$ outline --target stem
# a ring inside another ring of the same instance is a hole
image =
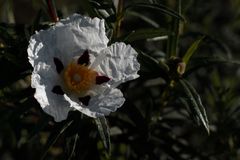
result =
[[[181,21],[179,19],[175,18],[172,22],[170,29],[173,33],[174,34],[170,35],[169,36],[167,47],[167,53],[169,56],[170,57],[175,56],[173,57],[177,57],[178,55],[178,45],[180,30],[180,25]],[[181,8],[181,0],[177,0],[176,3],[176,10],[180,15],[182,11],[181,10],[182,6]]]
[[[115,28],[114,37],[117,38],[120,36],[120,31],[122,19],[123,4],[124,2],[123,1],[125,0],[119,0],[117,10],[117,16],[116,14],[117,18],[115,25]]]
[[[48,8],[48,12],[53,22],[55,22],[59,21],[59,20],[56,9],[55,5],[54,0],[46,0]]]

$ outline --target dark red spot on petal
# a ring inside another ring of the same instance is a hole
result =
[[[109,81],[111,79],[109,77],[105,76],[96,76],[96,84],[98,84],[99,85]]]
[[[58,71],[59,75],[64,68],[64,66],[60,59],[59,59],[55,57],[54,58],[54,63],[56,67],[57,73]]]
[[[64,95],[64,91],[62,90],[61,86],[57,86],[59,85],[55,86],[54,86],[52,90],[53,93],[60,95]]]
[[[89,65],[90,61],[89,55],[89,51],[87,50],[84,51],[84,52],[79,58],[77,62],[78,64],[85,65],[83,64],[88,65]]]
[[[91,98],[90,96],[86,96],[84,97],[80,97],[78,98],[80,102],[81,102],[86,106],[88,106],[89,102]]]

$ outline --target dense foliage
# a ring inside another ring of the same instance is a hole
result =
[[[53,0],[46,0],[43,4],[32,1],[28,2],[27,18],[19,16],[19,10],[14,1],[0,1],[0,8],[4,8],[3,4],[12,6],[13,10],[5,9],[5,15],[15,15],[16,23],[0,22],[0,159],[6,160],[11,159],[75,159],[82,160],[86,159],[99,160],[111,159],[122,160],[126,159],[137,160],[186,160],[190,159],[219,160],[235,160],[240,158],[240,136],[239,75],[239,65],[238,56],[240,37],[239,11],[240,3],[236,0],[222,1],[212,0],[208,1],[186,0],[134,0],[130,1],[116,0],[114,4],[111,0],[87,0],[72,2],[68,4],[62,4],[56,0],[56,7]],[[140,78],[123,84],[119,88],[124,94],[126,101],[122,107],[108,117],[95,119],[87,117],[78,112],[71,112],[66,120],[59,123],[54,122],[53,118],[43,112],[41,108],[33,96],[34,92],[30,85],[30,79],[32,70],[27,57],[27,50],[29,38],[36,30],[47,29],[59,18],[65,17],[75,12],[90,16],[105,19],[106,23],[106,30],[111,43],[121,41],[132,45],[138,52],[138,59],[141,65]],[[31,22],[25,20],[33,18]]]

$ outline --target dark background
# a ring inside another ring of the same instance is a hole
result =
[[[187,66],[185,74],[175,77],[176,67],[167,52],[167,40],[153,40],[145,29],[158,29],[163,32],[155,37],[164,36],[176,31],[171,29],[171,24],[177,18],[153,9],[147,9],[135,8],[134,13],[128,13],[122,21],[120,37],[113,37],[113,41],[124,41],[130,44],[137,50],[142,51],[152,58],[139,56],[141,65],[140,78],[131,82],[126,83],[119,86],[127,100],[125,104],[116,112],[107,117],[110,128],[111,142],[111,159],[107,154],[96,126],[93,120],[86,117],[82,120],[80,113],[69,113],[69,119],[73,119],[74,123],[60,134],[61,130],[68,124],[69,120],[59,123],[55,123],[50,116],[46,115],[33,97],[34,90],[30,88],[30,76],[32,69],[28,62],[26,49],[28,45],[28,40],[35,30],[46,29],[52,24],[45,1],[29,0],[0,0],[0,47],[1,51],[0,58],[0,160],[37,159],[54,159],[103,160],[107,159],[118,160],[207,160],[240,160],[240,117],[239,84],[240,72],[239,67],[240,33],[240,0],[182,0],[182,15],[186,21],[180,21],[179,30],[180,34],[176,57],[182,58],[190,46],[201,36],[206,36]],[[181,98],[187,99],[184,90],[178,82],[182,78],[186,79],[196,90],[200,96],[208,117],[210,134],[207,133],[202,125],[198,125],[194,119],[195,113],[188,110],[187,106],[180,102]],[[87,0],[56,0],[57,11],[60,18],[66,17],[76,12],[91,16]],[[153,3],[165,6],[176,12],[176,0],[124,0],[124,8],[134,3]],[[143,38],[130,41],[125,39],[131,31],[140,29],[147,35]],[[157,67],[154,60],[160,61],[173,68],[167,73]],[[174,78],[175,86],[170,88],[170,83]],[[144,17],[151,20],[151,22],[142,19]],[[97,0],[100,4],[105,1]],[[107,32],[112,29],[107,27]],[[115,23],[114,20],[108,23]]]

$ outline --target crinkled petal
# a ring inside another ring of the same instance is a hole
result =
[[[34,96],[41,106],[45,112],[54,117],[55,121],[58,122],[63,120],[67,118],[68,113],[72,108],[69,107],[69,102],[65,100],[63,96],[62,95],[58,95],[53,93],[52,90],[55,85],[59,85],[61,83],[58,76],[55,75],[57,74],[53,71],[52,67],[44,63],[38,63],[40,64],[36,65],[32,74],[31,84],[33,88],[36,88],[36,92],[35,92]]]
[[[71,98],[66,95],[64,95],[65,99],[70,103],[71,108],[73,108],[89,116],[94,118],[103,116],[108,115],[112,112],[116,111],[117,109],[118,108],[122,106],[125,100],[120,90],[115,88],[108,88],[101,94],[99,94],[95,96],[91,96],[91,98],[88,106],[81,105],[78,101],[76,97],[75,98],[71,97]]]
[[[70,97],[66,95],[64,95],[64,97],[69,103],[70,104],[69,107],[74,108],[72,109],[77,110],[86,115],[92,117],[96,117],[96,113],[92,111],[86,106],[81,105],[78,99],[76,98],[78,97]]]
[[[102,94],[98,94],[97,96],[92,97],[89,103],[89,104],[88,108],[93,112],[95,112],[95,117],[99,117],[103,116],[108,115],[112,112],[114,112],[123,105],[123,104],[125,100],[122,93],[119,89],[115,88],[107,88]]]
[[[71,61],[74,56],[79,56],[87,49],[92,51],[97,52],[107,47],[108,39],[105,34],[104,20],[97,18],[92,19],[88,17],[84,17],[75,13],[74,15],[62,20],[52,27],[47,30],[41,31],[37,33],[31,37],[30,42],[28,49],[29,60],[32,65],[36,64],[40,61],[44,61],[47,63],[52,60],[53,57],[56,57],[63,61],[63,64],[67,64]]]
[[[109,84],[115,87],[121,83],[140,77],[137,73],[140,69],[140,65],[137,60],[137,52],[129,45],[127,45],[123,43],[115,43],[106,49],[101,51],[100,55],[104,55],[105,56],[99,58],[100,60],[98,65],[95,64],[97,70],[102,74],[107,76],[112,79],[109,82]],[[98,58],[96,58],[96,61],[98,61]]]

